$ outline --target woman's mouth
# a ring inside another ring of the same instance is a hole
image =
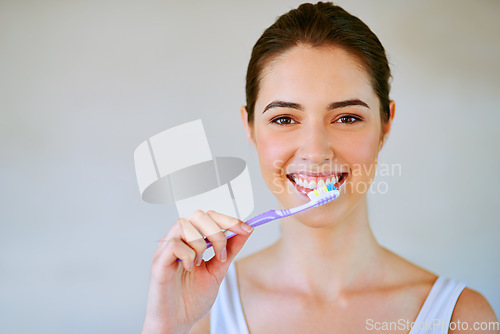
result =
[[[328,175],[316,176],[306,175],[299,173],[292,173],[286,175],[288,179],[296,188],[299,192],[306,196],[310,192],[319,187],[332,183],[336,189],[340,189],[340,188],[345,182],[348,176],[348,173],[340,172],[335,172]]]

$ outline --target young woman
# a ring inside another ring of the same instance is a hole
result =
[[[342,192],[336,201],[281,220],[282,236],[275,244],[236,263],[232,261],[251,234],[251,228],[239,220],[214,212],[197,211],[187,218],[179,219],[160,243],[154,257],[144,333],[352,333],[375,332],[408,333],[412,322],[418,321],[410,333],[420,333],[419,328],[434,333],[447,333],[450,322],[468,322],[467,332],[494,333],[471,330],[474,323],[496,321],[495,314],[484,297],[459,282],[442,278],[403,259],[378,244],[369,226],[366,193],[375,175],[378,155],[388,137],[395,112],[395,103],[389,99],[390,71],[384,49],[378,39],[362,21],[330,3],[304,4],[280,17],[261,37],[254,46],[247,74],[247,105],[240,110],[248,138],[257,149],[262,177],[283,208],[295,207],[308,201],[306,194],[319,184],[333,182]],[[205,245],[204,236],[213,243],[216,256],[207,262],[201,260]],[[226,241],[221,229],[228,229],[239,234]]]

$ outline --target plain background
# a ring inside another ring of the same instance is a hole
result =
[[[248,161],[254,190],[255,214],[278,206],[260,176],[256,153],[246,140],[239,117],[239,108],[244,102],[244,80],[251,49],[262,32],[281,14],[298,5],[299,1],[41,1],[1,0],[0,11],[0,333],[139,333],[144,318],[151,260],[158,241],[177,217],[174,207],[144,203],[139,197],[133,162],[133,151],[143,140],[168,128],[202,117],[214,156],[236,156]],[[378,177],[374,182],[387,182],[388,193],[369,195],[371,224],[381,244],[433,272],[467,282],[470,287],[484,294],[498,314],[500,310],[499,214],[500,72],[499,60],[500,2],[491,0],[469,1],[379,1],[339,1],[347,10],[363,19],[380,38],[388,53],[394,77],[391,97],[397,101],[397,113],[389,141],[382,151],[381,163],[401,165],[401,175]],[[252,253],[276,240],[279,234],[278,223],[257,229],[242,254]]]

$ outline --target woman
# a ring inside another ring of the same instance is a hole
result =
[[[321,333],[370,332],[391,329],[393,333],[409,333],[412,321],[433,322],[432,333],[447,333],[450,323],[467,322],[470,333],[474,322],[496,321],[495,314],[484,297],[459,282],[438,280],[438,276],[403,259],[378,244],[369,226],[366,193],[374,177],[378,155],[388,137],[395,112],[395,103],[389,100],[390,72],[383,45],[363,22],[331,3],[304,4],[282,16],[263,34],[254,47],[247,73],[247,105],[241,109],[241,117],[249,139],[257,149],[262,177],[283,208],[295,207],[308,201],[306,194],[320,183],[334,182],[341,191],[339,199],[282,220],[282,236],[275,244],[234,264],[233,260],[251,234],[251,227],[236,219],[214,212],[198,211],[186,219],[179,219],[161,242],[154,257],[147,312],[143,333],[276,333]],[[213,243],[216,256],[207,262],[202,260],[205,243],[204,236]],[[239,234],[226,241],[221,229],[228,229]],[[430,294],[431,288],[444,294]]]

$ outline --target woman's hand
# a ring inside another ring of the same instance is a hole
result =
[[[154,255],[147,307],[146,317],[142,333],[188,333],[192,326],[209,312],[215,300],[220,285],[227,271],[230,264],[241,249],[251,233],[253,228],[237,219],[212,211],[205,212],[198,210],[191,215],[188,219],[180,218],[169,231],[167,235],[162,238]],[[216,255],[207,262],[203,261],[202,255],[206,248],[204,237],[211,241]],[[238,234],[227,240],[221,229],[229,230]],[[182,262],[176,260],[181,258]]]

